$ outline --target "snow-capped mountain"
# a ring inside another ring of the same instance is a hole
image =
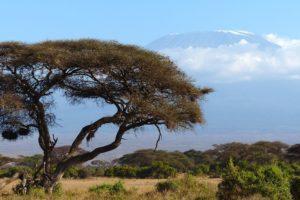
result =
[[[178,34],[170,34],[162,37],[150,43],[146,47],[152,50],[156,50],[158,51],[163,49],[176,48],[200,47],[205,48],[207,47],[214,48],[224,45],[225,46],[237,44],[248,44],[248,43],[257,45],[260,49],[274,49],[279,48],[279,46],[267,40],[263,37],[259,35],[250,32],[244,31],[219,30],[217,31],[212,31],[198,32]]]
[[[300,60],[298,55],[300,54],[300,40],[294,39],[282,38],[274,34],[262,35],[255,34],[247,31],[217,30],[219,31],[211,31],[175,34],[170,34],[157,39],[145,46],[146,48],[160,53],[169,57],[188,74],[198,81],[198,77],[201,77],[201,81],[205,80],[221,82],[224,81],[229,82],[251,80],[281,79],[290,80],[300,79]]]
[[[169,57],[200,86],[207,85],[215,89],[214,93],[208,96],[208,100],[204,104],[204,109],[207,123],[204,129],[198,132],[250,132],[261,134],[263,132],[276,133],[280,132],[291,133],[300,131],[300,108],[299,104],[300,98],[299,91],[295,88],[300,88],[300,40],[284,38],[280,37],[275,34],[271,34],[264,36],[245,31],[232,31],[220,30],[218,31],[212,31],[166,35],[150,43],[146,48],[156,51]]]

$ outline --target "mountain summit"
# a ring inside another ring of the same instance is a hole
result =
[[[248,44],[248,43],[257,45],[261,49],[275,49],[279,48],[279,46],[267,40],[261,36],[250,32],[244,31],[219,30],[218,30],[216,31],[194,32],[190,33],[176,34],[170,34],[162,37],[152,42],[146,46],[146,48],[157,51],[164,49],[181,48],[195,47],[208,48],[215,48],[221,46],[227,46],[237,44]]]

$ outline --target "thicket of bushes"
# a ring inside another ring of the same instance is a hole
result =
[[[69,168],[68,168],[64,174],[64,178],[71,178],[78,179],[76,178],[82,179],[90,177],[99,177],[104,176],[105,170],[104,168],[95,167],[87,166],[73,166]]]
[[[300,176],[296,176],[292,178],[291,181],[290,190],[294,200],[296,200],[300,199]]]
[[[154,162],[160,161],[174,168],[179,172],[189,172],[196,175],[204,174],[213,177],[221,177],[223,170],[226,166],[229,159],[232,158],[235,163],[240,166],[246,166],[252,164],[263,165],[281,163],[287,163],[291,165],[300,161],[300,151],[298,145],[289,146],[289,145],[279,142],[269,142],[262,141],[252,144],[246,144],[234,142],[232,143],[218,145],[214,145],[214,148],[206,151],[201,151],[191,150],[184,152],[174,152],[146,150],[140,150],[126,155],[114,161],[120,165],[125,165],[135,167],[149,166]]]
[[[34,173],[34,169],[27,166],[13,166],[15,167],[10,167],[5,169],[1,169],[0,172],[0,178],[4,178],[7,177],[9,178],[13,176],[17,173],[20,172],[18,173],[32,174]]]
[[[221,200],[234,200],[251,196],[255,194],[259,194],[263,197],[267,197],[273,200],[286,200],[291,199],[290,182],[290,174],[283,170],[279,167],[275,165],[267,165],[263,166],[259,165],[250,165],[244,168],[237,166],[230,160],[226,169],[222,177],[222,182],[219,184],[218,197]]]
[[[121,193],[125,193],[126,191],[126,190],[122,182],[118,181],[120,182],[118,182],[114,184],[103,184],[94,186],[90,188],[89,189],[90,192],[93,192],[98,194],[105,193],[109,193],[111,195],[117,195]]]
[[[212,200],[216,199],[216,192],[215,188],[211,185],[209,184],[205,184],[201,183],[194,178],[193,176],[187,175],[182,178],[178,179],[172,179],[157,183],[156,188],[156,190],[164,196],[163,200],[164,199],[186,199],[205,200]]]
[[[109,177],[130,178],[166,178],[173,177],[177,174],[177,170],[169,165],[162,162],[153,162],[151,165],[142,167],[136,167],[125,165],[120,165],[103,168],[101,167],[85,166],[87,167],[79,166],[74,166],[67,169],[64,175],[64,178],[71,178],[78,179],[76,178],[83,179],[89,177],[96,177],[105,176]]]
[[[111,177],[132,178],[165,178],[174,177],[177,173],[176,169],[162,162],[153,162],[150,166],[138,167],[126,166],[128,165],[122,166],[116,166],[109,168],[105,171],[105,176]]]
[[[154,162],[160,162],[165,163],[174,168],[178,171],[181,172],[185,172],[194,167],[194,162],[192,158],[191,160],[188,156],[181,152],[175,151],[176,152],[171,152],[159,150],[157,151],[153,151],[153,149],[148,149],[144,150],[139,150],[133,153],[125,155],[114,161],[121,165],[125,165],[137,167],[142,167],[149,166]]]

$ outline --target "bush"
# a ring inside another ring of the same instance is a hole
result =
[[[176,175],[176,169],[175,169],[164,163],[160,162],[154,162],[151,166],[147,167],[140,168],[137,173],[137,177],[142,178],[164,178],[175,177]]]
[[[161,162],[155,162],[151,165],[146,167],[142,167],[138,168],[139,167],[125,166],[116,166],[109,168],[105,171],[105,176],[111,177],[130,178],[165,178],[174,177],[176,174],[176,170],[168,165]]]
[[[176,182],[169,180],[166,181],[157,183],[156,186],[156,190],[159,192],[174,191],[176,191],[178,188],[178,184]]]
[[[291,193],[294,200],[296,200],[300,199],[300,176],[298,176],[291,179]]]
[[[198,181],[192,176],[191,175],[187,175],[182,178],[178,179],[166,180],[168,181],[161,182],[156,185],[156,190],[160,193],[162,193],[162,199],[187,199],[208,200],[215,200],[216,198],[215,194],[216,194],[215,190],[213,189],[216,187],[209,185],[211,184],[202,184]]]
[[[296,176],[300,176],[300,163],[293,163],[291,166],[293,171],[293,175]]]
[[[289,179],[288,175],[284,174],[284,173],[279,167],[275,165],[270,165],[272,166],[260,167],[260,169],[256,172],[258,172],[259,184],[256,186],[260,194],[264,197],[269,197],[272,199],[278,199],[282,200],[291,199],[290,186]]]
[[[28,190],[28,195],[32,197],[34,197],[34,199],[44,199],[46,196],[44,188],[40,187],[33,187],[35,188],[30,188],[29,192]]]
[[[61,183],[57,183],[53,188],[53,194],[57,196],[62,196],[63,194],[62,184]]]
[[[280,168],[274,165],[268,166],[252,166],[247,169],[242,169],[238,167],[233,164],[232,160],[230,160],[227,168],[223,177],[223,181],[219,185],[218,195],[219,199],[233,200],[241,198],[249,197],[256,194],[260,194],[264,197],[268,197],[275,200],[284,200],[291,199],[288,177],[282,172]]]
[[[31,175],[33,174],[33,169],[29,167],[25,166],[15,166],[17,167],[12,167],[2,170],[0,170],[0,178],[9,177],[9,178],[13,176],[17,173]]]
[[[192,172],[193,175],[200,175],[209,174],[210,168],[210,166],[205,164],[202,164],[198,165],[194,168],[193,168],[191,172]]]
[[[66,170],[64,174],[64,178],[78,178],[78,174],[79,168],[75,166],[72,166]]]
[[[64,178],[73,178],[78,179],[76,178],[84,179],[93,176],[99,177],[104,175],[104,169],[100,168],[93,167],[89,166],[85,167],[79,166],[73,166],[69,168],[68,168],[64,174]]]
[[[22,157],[20,161],[20,165],[25,166],[27,166],[31,168],[35,168],[41,164],[43,159],[43,156],[38,154],[37,155],[29,156]]]
[[[170,166],[181,172],[185,172],[194,167],[194,161],[184,154],[184,153],[176,151],[174,152],[169,152],[160,150],[156,151],[153,151],[153,149],[148,149],[144,150],[140,150],[136,151],[133,153],[125,155],[118,159],[117,162],[122,165],[127,165],[137,167],[145,167],[153,165],[151,164],[157,162],[161,162],[165,163]]]
[[[89,190],[91,192],[99,193],[106,192],[111,193],[109,194],[113,195],[126,192],[126,190],[122,182],[118,181],[120,182],[118,182],[114,184],[103,184],[96,186],[91,187]]]
[[[87,178],[93,175],[93,173],[92,169],[88,168],[82,168],[78,170],[78,178],[83,179]]]
[[[112,177],[131,178],[132,178],[136,177],[137,173],[137,168],[129,166],[113,166],[115,167],[108,168],[105,172],[105,176]]]
[[[96,177],[100,177],[105,175],[105,169],[101,167],[96,167],[98,168],[95,168],[92,175]]]

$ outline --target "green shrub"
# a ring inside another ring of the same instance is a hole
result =
[[[169,180],[166,181],[157,183],[156,186],[156,190],[159,192],[174,191],[176,191],[178,188],[178,184],[176,182]]]
[[[77,166],[73,166],[69,168],[68,168],[64,174],[64,178],[73,178],[77,179],[78,178],[82,179],[87,178],[93,176],[99,176],[99,171],[94,167],[86,166],[88,167]],[[102,176],[104,172],[102,170]]]
[[[210,166],[206,164],[201,164],[199,165],[198,165],[194,168],[192,169],[191,173],[194,175],[200,175],[209,174],[210,168]]]
[[[247,169],[242,169],[237,166],[233,164],[232,160],[230,160],[227,168],[222,178],[223,178],[222,182],[218,185],[218,198],[222,200],[233,200],[241,198],[249,197],[256,194],[260,194],[264,197],[270,198],[274,200],[286,200],[291,199],[290,189],[288,176],[283,173],[279,167],[274,165],[266,166],[252,166]]]
[[[281,200],[291,199],[290,186],[289,179],[288,175],[284,174],[284,173],[279,167],[275,165],[271,165],[272,166],[260,167],[259,171],[258,169],[257,171],[258,173],[259,183],[256,187],[260,194],[264,197],[269,197],[272,199],[283,199]]]
[[[14,166],[16,167],[11,167],[0,171],[0,178],[9,177],[9,178],[16,174],[16,173],[20,173],[21,175],[21,173],[29,175],[29,176],[33,174],[33,169],[29,167],[25,166]]]
[[[127,165],[137,167],[145,167],[153,165],[151,164],[157,162],[161,162],[165,163],[170,166],[181,172],[185,172],[194,167],[194,161],[184,154],[184,153],[176,151],[174,152],[163,151],[161,150],[153,151],[153,149],[147,149],[143,150],[139,150],[133,153],[125,155],[118,159],[117,162],[122,165]]]
[[[78,178],[79,176],[79,172],[80,168],[76,166],[72,166],[70,167],[66,170],[64,174],[64,178]]]
[[[88,168],[82,168],[78,170],[78,178],[83,179],[87,178],[91,176],[92,176],[93,172],[92,169]]]
[[[175,177],[176,175],[176,169],[162,162],[154,162],[151,166],[147,167],[143,167],[139,169],[137,173],[137,177],[142,178],[164,178]]]
[[[62,184],[61,183],[57,183],[53,188],[53,194],[56,196],[62,196],[63,194]]]
[[[43,159],[43,155],[37,154],[38,155],[28,156],[22,157],[20,161],[20,165],[25,166],[27,166],[31,168],[35,168],[41,164]]]
[[[40,187],[33,187],[35,188],[30,188],[30,191],[29,189],[28,194],[29,196],[34,198],[35,199],[43,199],[47,196],[46,195],[44,188]]]
[[[291,193],[294,200],[299,200],[300,198],[300,176],[298,176],[291,179]]]
[[[296,176],[300,176],[300,163],[293,163],[291,166],[291,167],[293,171],[293,175]]]
[[[122,182],[118,181],[120,182],[118,182],[114,184],[103,184],[91,187],[88,191],[98,193],[107,192],[113,195],[116,194],[118,194],[126,192],[126,190]]]
[[[105,172],[105,176],[112,177],[131,178],[137,177],[136,176],[137,172],[137,168],[129,166],[113,166],[115,167],[108,168]]]
[[[176,170],[168,165],[161,162],[154,162],[152,165],[138,168],[139,167],[125,166],[116,166],[106,169],[105,174],[105,176],[111,177],[130,178],[165,178],[174,177],[176,174]]]
[[[187,175],[182,178],[169,180],[159,183],[156,186],[156,190],[160,193],[162,193],[163,197],[162,199],[188,199],[207,200],[214,200],[216,199],[216,195],[215,187],[209,184],[203,184],[201,183],[191,175]]]
[[[98,167],[94,169],[92,176],[96,177],[100,177],[105,175],[105,169],[101,167]]]

